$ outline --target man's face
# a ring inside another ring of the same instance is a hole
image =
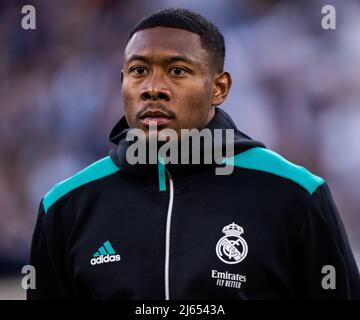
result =
[[[209,65],[209,56],[207,51],[201,47],[201,41],[199,35],[180,29],[160,27],[155,27],[136,32],[126,46],[124,57],[124,68],[122,76],[122,89],[125,111],[125,116],[130,127],[143,129],[148,136],[149,125],[156,123],[159,130],[169,128],[176,130],[179,135],[181,129],[204,128],[212,118],[215,112],[213,74]]]

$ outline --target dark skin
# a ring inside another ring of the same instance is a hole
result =
[[[159,27],[155,27],[136,32],[126,46],[124,56],[124,70],[122,70],[122,92],[125,110],[125,116],[130,127],[143,129],[148,136],[149,124],[157,124],[159,130],[166,128],[174,129],[180,135],[180,129],[202,129],[210,122],[215,113],[215,107],[223,103],[231,87],[231,78],[228,72],[217,72],[212,65],[211,55],[201,45],[200,35],[182,29]]]

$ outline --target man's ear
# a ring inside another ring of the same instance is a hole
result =
[[[121,70],[121,85],[123,82],[123,76],[124,70]]]
[[[216,75],[215,76],[213,84],[213,93],[212,104],[213,106],[217,106],[223,103],[226,98],[228,94],[232,84],[232,80],[230,74],[227,72],[223,72]]]

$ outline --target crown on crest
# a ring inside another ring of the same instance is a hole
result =
[[[235,236],[239,236],[244,233],[244,232],[243,228],[239,226],[233,222],[233,223],[230,224],[226,226],[222,229],[222,232],[226,234],[224,235]]]

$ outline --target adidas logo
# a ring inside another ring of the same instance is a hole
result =
[[[103,243],[103,244],[98,250],[98,251],[93,254],[93,258],[90,261],[91,265],[101,264],[104,263],[120,261],[121,259],[120,255],[115,253],[115,251],[111,245],[109,241],[107,241]]]

